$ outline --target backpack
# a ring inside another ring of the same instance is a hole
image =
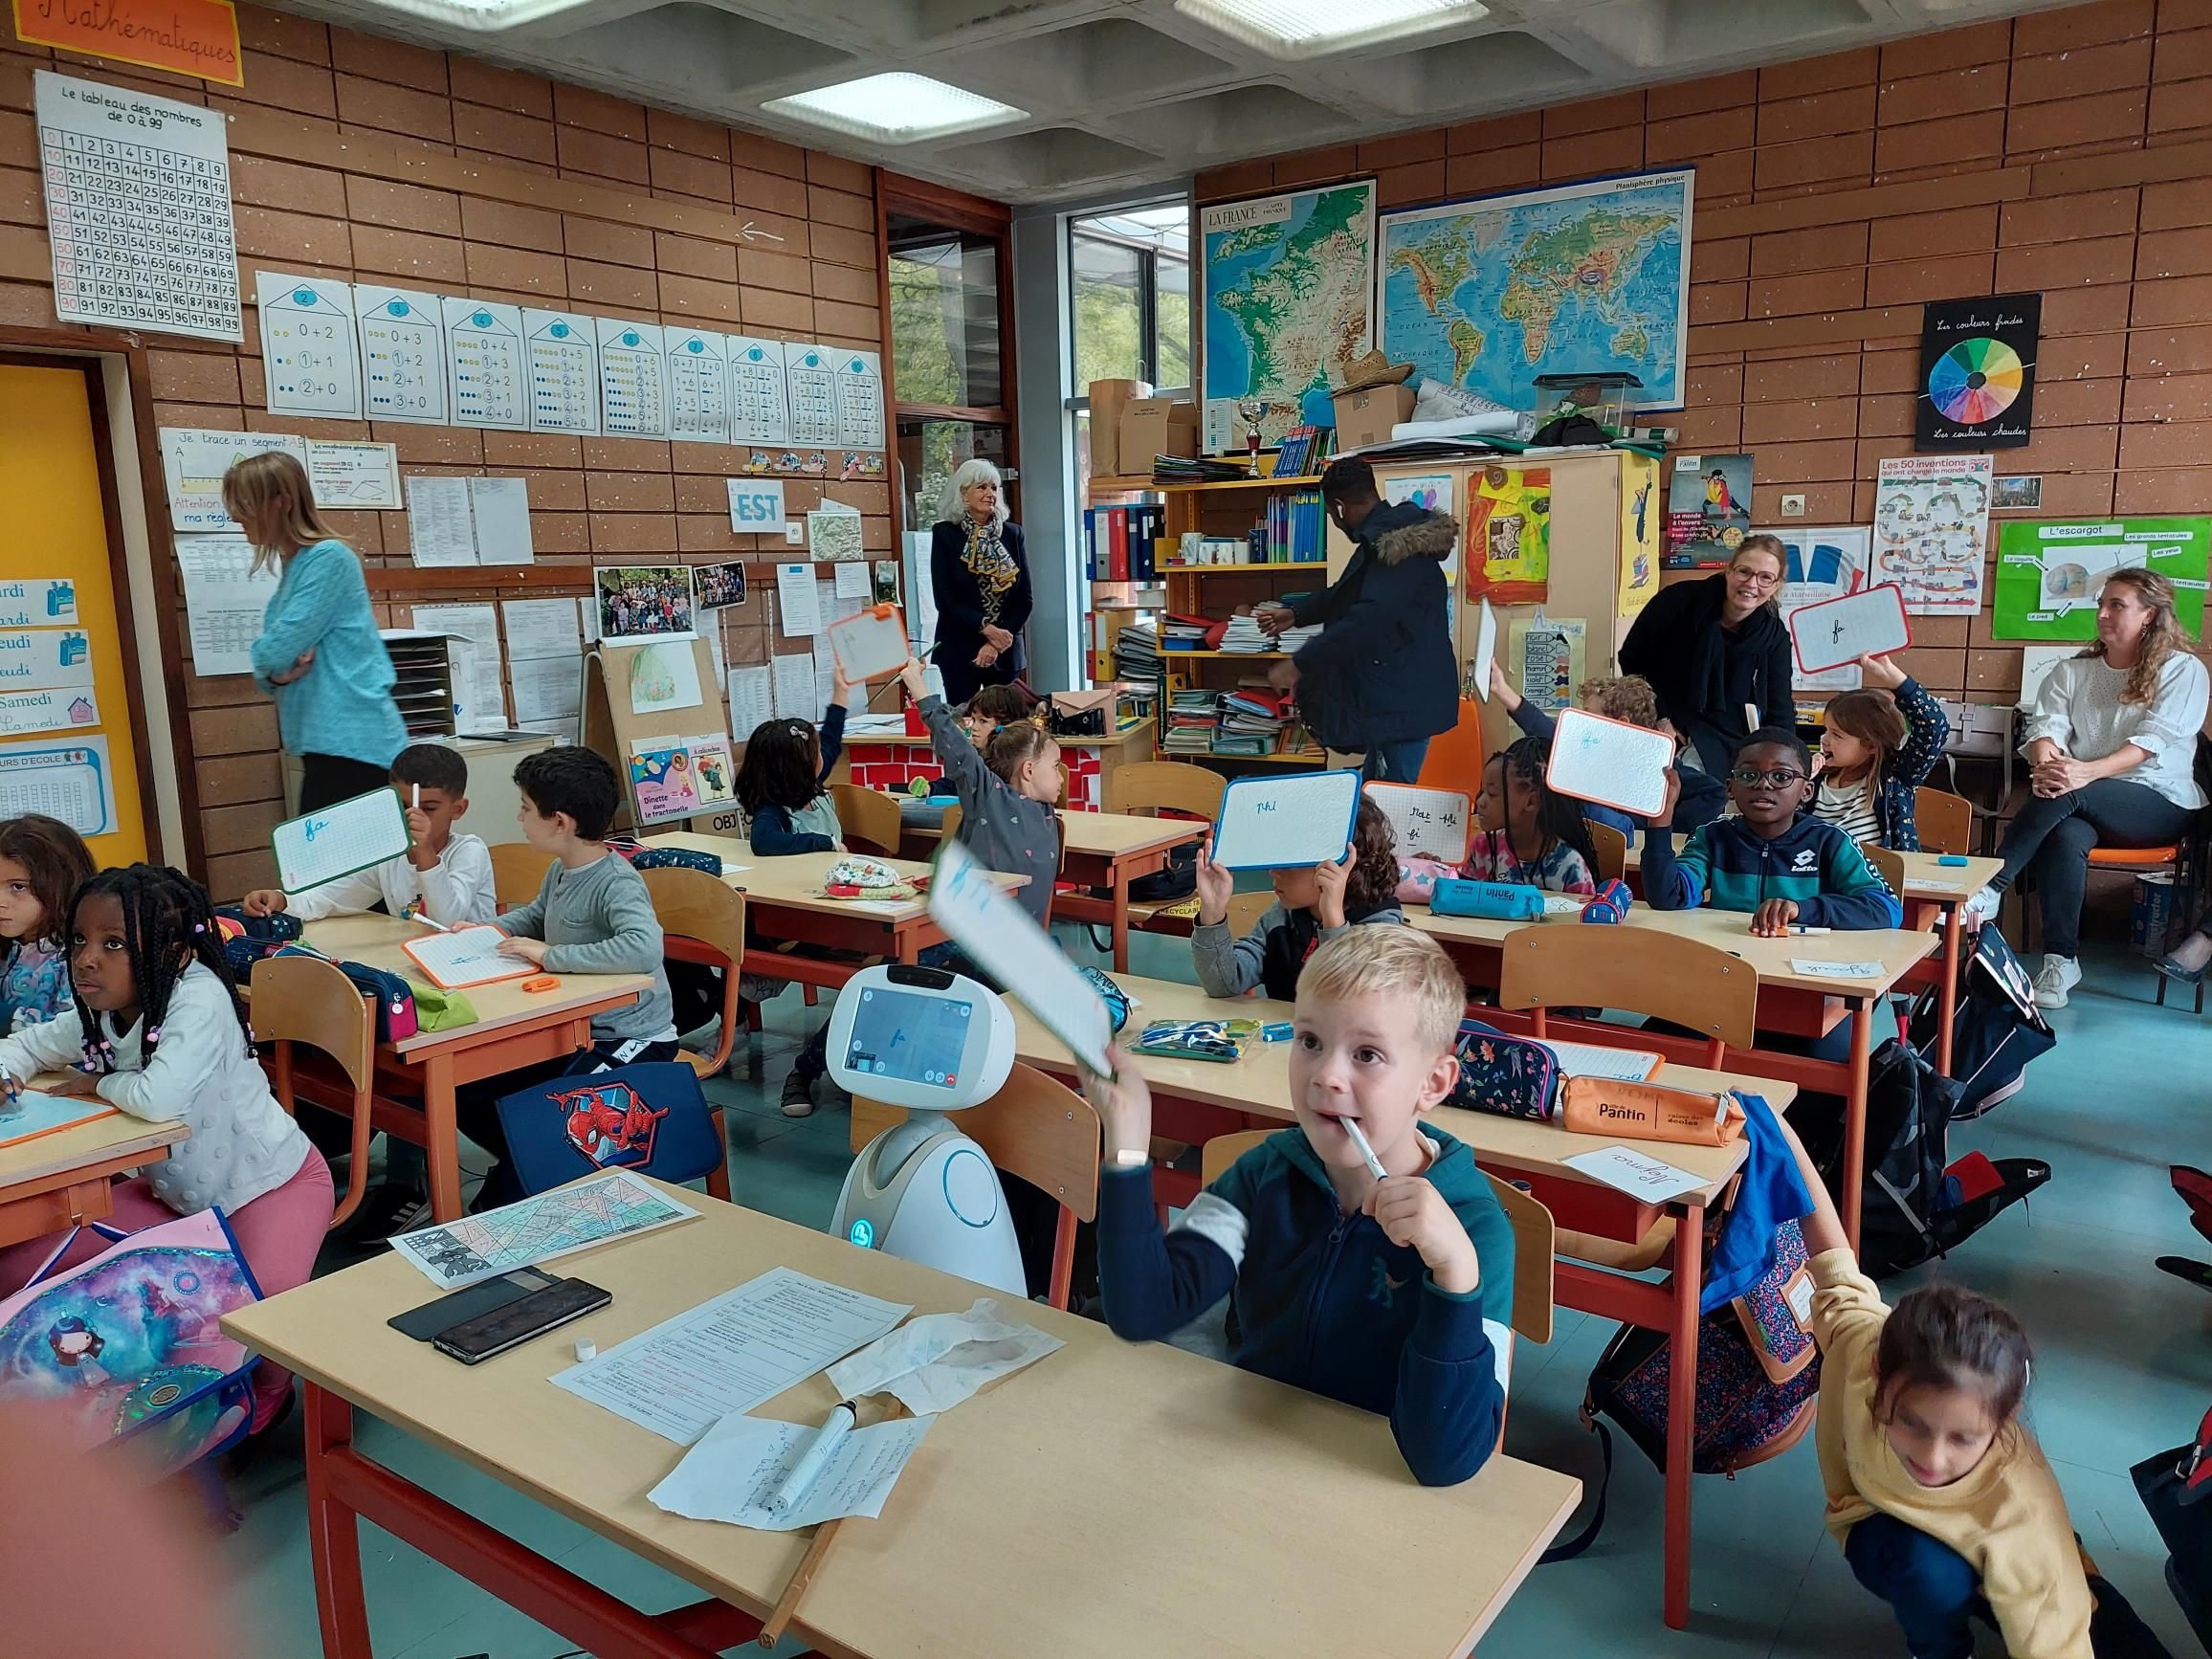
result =
[[[2135,1464],[2130,1475],[2168,1552],[2164,1577],[2199,1640],[2212,1645],[2212,1410],[2199,1424],[2192,1440]]]
[[[1952,1075],[1960,1092],[1950,1107],[1952,1121],[1973,1120],[2011,1098],[2023,1086],[2026,1066],[2055,1046],[2057,1039],[2034,1001],[2031,979],[1996,926],[1984,925],[1965,964],[1964,979],[1954,1015]],[[1916,1001],[1907,1028],[1913,1046],[1923,1056],[1935,1053],[1938,1039],[1939,997],[1932,990]]]
[[[1169,849],[1166,862],[1160,870],[1134,879],[1129,884],[1128,894],[1131,900],[1151,903],[1172,901],[1196,895],[1197,843],[1189,843]],[[1109,896],[1111,890],[1097,890]]]

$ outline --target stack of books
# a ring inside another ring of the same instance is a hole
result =
[[[1115,637],[1113,652],[1115,675],[1117,678],[1148,682],[1156,680],[1159,674],[1159,640],[1155,630],[1150,624],[1136,624],[1123,628]]]
[[[1221,727],[1213,751],[1222,754],[1266,755],[1274,751],[1287,722],[1288,697],[1262,685],[1243,684],[1221,699]]]
[[[1291,654],[1294,654],[1322,631],[1322,624],[1287,628],[1272,641],[1272,648]]]
[[[1161,618],[1160,636],[1160,650],[1169,653],[1196,652],[1207,649],[1207,639],[1214,626],[1209,619],[1168,613]]]
[[[1293,477],[1319,473],[1325,465],[1333,444],[1336,429],[1328,427],[1301,426],[1287,433],[1276,454],[1272,476],[1277,477]]]
[[[1164,752],[1203,754],[1212,752],[1220,722],[1220,693],[1203,690],[1178,690],[1169,697],[1166,725],[1160,746]]]
[[[1249,614],[1239,614],[1230,618],[1217,649],[1223,653],[1248,654],[1264,653],[1276,649],[1275,643],[1260,628],[1255,618]]]
[[[1225,460],[1198,457],[1156,455],[1153,467],[1154,481],[1163,483],[1221,482],[1245,478],[1252,475],[1244,460]]]

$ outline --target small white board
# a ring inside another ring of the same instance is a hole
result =
[[[1560,794],[1611,807],[1640,818],[1649,817],[1665,805],[1666,774],[1674,758],[1674,741],[1664,733],[1571,708],[1559,713],[1546,777],[1548,787]]]
[[[1023,1005],[1085,1065],[1099,1075],[1111,1075],[1111,1018],[1104,999],[1022,905],[997,884],[959,841],[948,839],[940,845],[927,899],[928,914],[957,945]]]
[[[279,824],[272,833],[272,844],[283,891],[297,894],[405,854],[411,843],[397,792],[387,786]]]
[[[1398,857],[1420,856],[1431,857],[1455,866],[1466,862],[1472,822],[1471,803],[1465,793],[1381,782],[1366,783],[1364,792],[1392,824]]]
[[[1822,673],[1870,655],[1883,655],[1910,647],[1912,634],[1900,586],[1891,583],[1796,608],[1786,619],[1793,642],[1798,669],[1804,674]]]
[[[902,614],[896,605],[878,604],[830,624],[826,631],[837,664],[848,681],[857,684],[881,678],[901,672],[911,651]]]
[[[1480,600],[1475,650],[1470,660],[1473,688],[1477,697],[1486,703],[1490,699],[1492,668],[1495,658],[1498,621],[1487,598]]]
[[[1296,776],[1237,778],[1224,791],[1214,837],[1213,862],[1228,870],[1312,867],[1342,858],[1351,840],[1360,794],[1360,774],[1347,769]]]
[[[540,971],[524,959],[499,954],[498,945],[509,936],[499,929],[485,924],[434,934],[404,942],[403,949],[439,986],[453,990],[513,978]]]

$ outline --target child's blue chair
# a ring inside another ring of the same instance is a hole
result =
[[[696,1073],[686,1064],[670,1060],[558,1076],[498,1099],[497,1109],[506,1139],[508,1160],[524,1194],[533,1195],[609,1169],[626,1169],[676,1184],[711,1176],[724,1165],[724,1144]]]

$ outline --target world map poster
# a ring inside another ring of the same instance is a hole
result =
[[[1382,227],[1381,346],[1393,364],[1411,362],[1423,374],[1516,409],[1536,408],[1531,383],[1540,373],[1631,372],[1643,383],[1625,401],[1642,409],[1682,405],[1693,171],[1682,169],[1471,200],[1384,216]]]
[[[1257,399],[1266,406],[1260,422],[1264,443],[1275,446],[1294,426],[1334,426],[1330,390],[1332,375],[1371,348],[1375,267],[1375,185],[1369,181],[1207,207],[1201,211],[1205,301],[1203,326],[1206,446],[1210,452],[1243,448],[1239,402]]]

